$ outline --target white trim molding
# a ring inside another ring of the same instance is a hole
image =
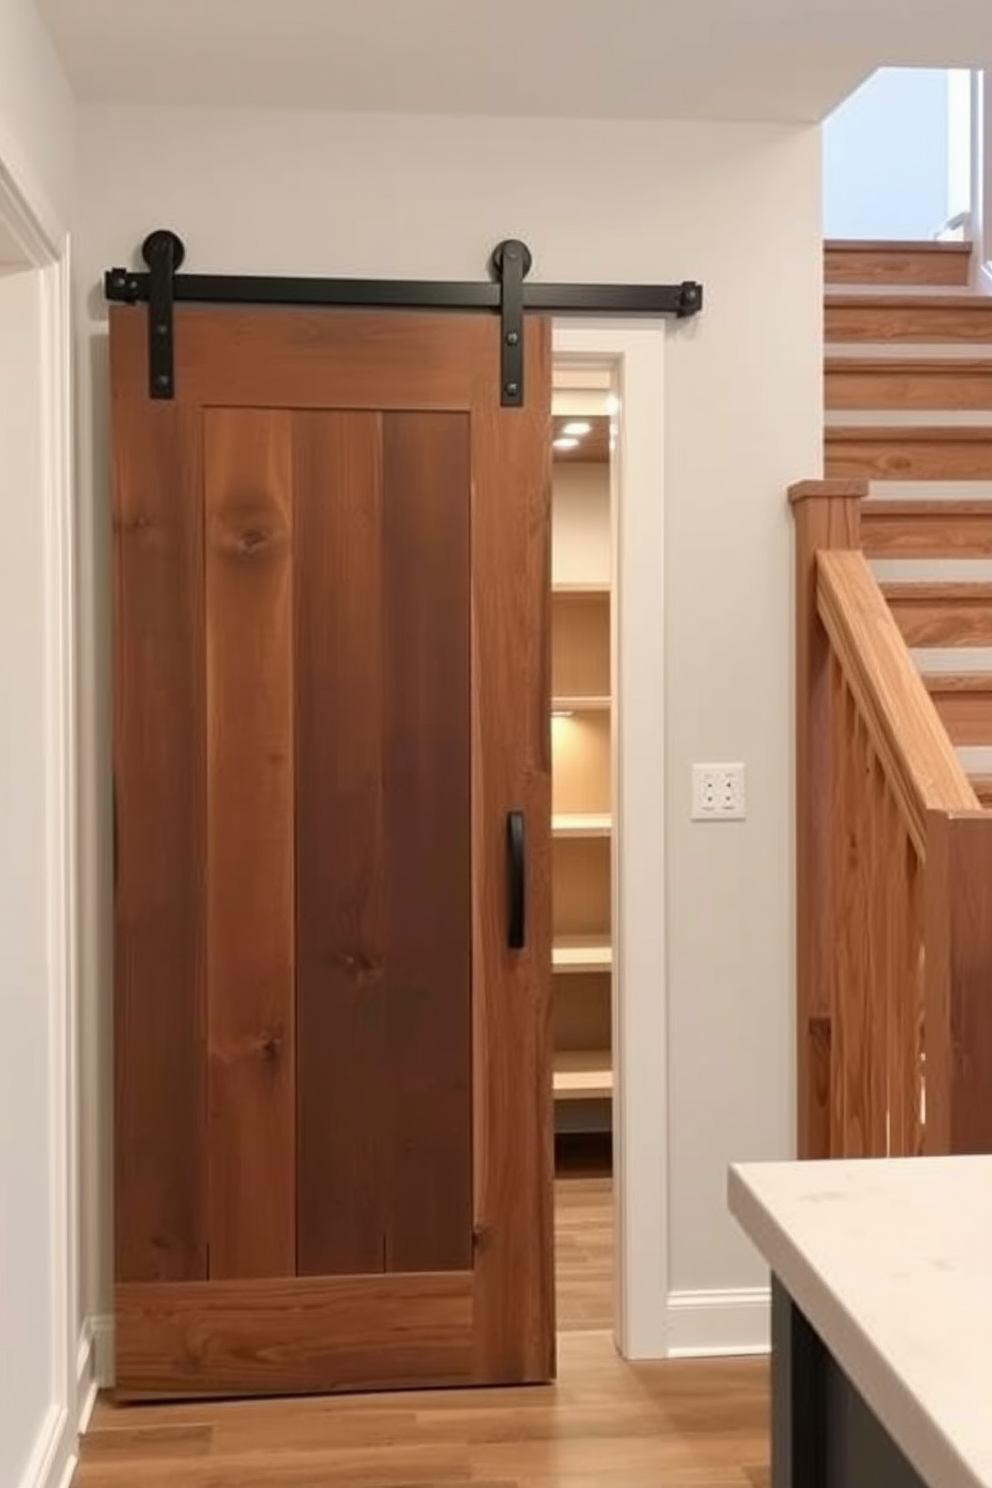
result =
[[[80,1403],[78,1388],[79,1256],[77,1045],[76,709],[74,539],[72,492],[71,320],[69,244],[54,227],[47,203],[29,197],[6,159],[0,157],[0,223],[24,254],[24,271],[38,274],[41,304],[39,405],[42,439],[42,479],[40,495],[44,516],[45,726],[44,750],[46,777],[45,903],[48,1025],[49,1137],[48,1166],[50,1213],[51,1400],[22,1481],[22,1488],[58,1488],[69,1483],[74,1467]],[[11,1357],[16,1358],[17,1340],[8,1340]]]
[[[764,1354],[770,1350],[770,1289],[766,1287],[740,1289],[673,1292],[668,1299],[668,1320],[669,1356],[675,1358]]]
[[[554,327],[554,364],[610,370],[617,411],[617,439],[612,467],[614,624],[612,628],[613,704],[613,926],[614,1169],[616,1342],[624,1358],[663,1358],[668,1350],[665,1301],[668,1288],[668,1120],[665,875],[664,497],[664,323],[620,321],[561,322]]]
[[[76,1465],[76,1431],[66,1406],[51,1402],[27,1465],[21,1478],[19,1488],[69,1488]]]

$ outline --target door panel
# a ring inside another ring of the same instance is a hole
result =
[[[383,1195],[378,1185],[388,1109],[388,1071],[378,1064],[386,1015],[381,983],[386,957],[386,900],[380,866],[384,854],[383,783],[382,448],[378,414],[304,414],[294,450],[297,595],[297,923],[298,1111],[298,1268],[301,1275],[365,1273],[383,1269]]]
[[[115,1349],[117,1374],[128,1381],[127,1394],[134,1399],[181,1395],[185,1397],[321,1392],[380,1388],[385,1380],[395,1385],[462,1385],[473,1382],[473,1286],[471,1274],[450,1272],[434,1276],[396,1275],[128,1285],[118,1288]]]
[[[554,1244],[535,1244],[534,1236],[553,1232],[553,1131],[550,1113],[551,1063],[550,932],[550,508],[533,479],[540,461],[550,479],[550,436],[537,418],[507,416],[492,398],[472,420],[472,466],[480,475],[473,510],[472,551],[473,793],[473,1065],[476,1132],[474,1178],[477,1375],[502,1381],[554,1372]],[[526,946],[521,952],[508,950],[505,839],[507,811],[523,808],[526,825]],[[550,336],[538,343],[528,324],[527,400],[541,387],[550,387]]]
[[[465,1270],[472,1265],[471,904],[470,528],[471,494],[468,417],[460,414],[397,414],[384,418],[384,563],[386,752],[385,757],[386,853],[392,994],[387,1000],[385,1064],[393,1071],[388,1148],[382,1178],[387,1199],[385,1268],[392,1271]]]
[[[297,838],[301,855],[299,918],[300,1273],[464,1270],[472,1267],[471,1108],[469,529],[470,504],[468,422],[464,415],[307,414],[298,415],[297,455],[298,589],[306,611],[297,616],[298,645],[306,657],[298,679]]]
[[[498,321],[485,316],[176,310],[176,404],[148,402],[144,312],[133,307],[112,312],[117,590],[115,767],[119,817],[117,924],[117,1391],[124,1396],[270,1392],[435,1383],[546,1380],[554,1371],[551,1136],[548,666],[550,365],[547,324],[527,325],[527,410],[500,409]],[[523,949],[508,948],[506,821],[511,809],[526,817],[527,938]]]
[[[204,465],[207,793],[207,961],[209,1273],[211,1279],[282,1276],[295,1272],[295,1199],[293,726],[292,415],[255,410],[208,410],[205,414]]]
[[[115,1274],[121,1282],[207,1278],[206,1223],[205,905],[205,726],[202,533],[202,449],[199,411],[175,405],[134,400],[127,409],[127,435],[115,445],[114,576],[116,624],[114,628],[115,1084]]]

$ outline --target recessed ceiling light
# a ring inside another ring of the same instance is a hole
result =
[[[553,444],[554,448],[560,450],[570,450],[576,448],[579,443],[578,438],[572,437],[559,437],[554,439]]]
[[[584,421],[574,421],[566,424],[562,430],[562,434],[567,437],[573,437],[580,438],[588,435],[591,431],[591,424]]]

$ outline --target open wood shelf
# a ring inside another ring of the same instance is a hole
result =
[[[553,1086],[555,1100],[603,1099],[612,1097],[613,1075],[610,1050],[583,1050],[561,1049],[555,1052]]]
[[[552,833],[555,838],[568,839],[606,838],[612,834],[612,817],[610,813],[560,813],[552,817]]]
[[[612,947],[608,936],[577,936],[557,937],[553,943],[552,962],[554,971],[561,974],[574,974],[590,972],[609,971],[612,966]]]
[[[612,791],[612,525],[608,465],[555,463],[552,498],[551,691],[552,802],[553,1018],[556,1131],[604,1131],[611,1123],[612,1064],[612,839],[614,831]]]
[[[606,695],[594,696],[580,695],[582,696],[561,696],[552,698],[552,712],[595,712],[608,710],[612,703],[612,698]]]

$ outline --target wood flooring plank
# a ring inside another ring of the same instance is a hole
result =
[[[618,1358],[609,1333],[566,1334],[561,1341],[561,1380],[550,1388],[442,1391],[244,1403],[122,1408],[100,1403],[82,1449],[82,1462],[74,1488],[173,1488],[179,1480],[184,1488],[386,1488],[516,1488],[537,1483],[543,1488],[596,1488],[731,1488],[767,1488],[768,1436],[768,1359],[691,1360],[632,1365]],[[210,1455],[204,1460],[171,1461],[160,1454],[165,1445],[160,1435],[162,1418],[206,1422],[212,1430]],[[149,1423],[146,1445],[141,1425],[132,1431],[132,1452],[110,1460],[90,1452],[91,1435],[123,1417]]]
[[[128,1398],[218,1396],[246,1390],[271,1395],[409,1386],[425,1380],[451,1384],[468,1382],[473,1368],[471,1273],[319,1278],[289,1278],[127,1285],[117,1287],[117,1368],[126,1380]]]
[[[471,883],[470,530],[471,488],[469,419],[466,415],[390,414],[384,419],[383,494],[384,699],[383,742],[385,809],[384,863],[389,914],[384,1059],[389,1118],[383,1181],[385,1193],[385,1267],[391,1271],[470,1269],[472,1264],[472,1112]]]
[[[295,1273],[294,951],[292,643],[292,506],[290,421],[285,414],[248,410],[209,410],[205,430],[208,765],[208,1017],[210,1104],[210,1274],[212,1278],[280,1277]]]
[[[384,1270],[385,1202],[382,1179],[390,1095],[383,1055],[386,999],[387,915],[383,869],[383,628],[381,418],[374,413],[298,413],[294,423],[296,608],[298,1041],[298,1267],[301,1275],[367,1274]]]
[[[119,1281],[194,1279],[206,1276],[204,1002],[204,733],[201,430],[199,414],[174,404],[129,397],[120,362],[117,317],[112,313],[111,352],[113,388],[114,671],[115,1011],[114,1269]]]

